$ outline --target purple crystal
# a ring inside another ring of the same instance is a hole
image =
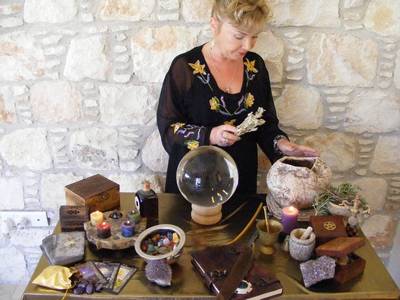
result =
[[[74,294],[79,295],[83,294],[85,290],[85,288],[77,286],[77,287],[74,288],[73,291]]]
[[[88,283],[88,285],[87,285],[85,290],[87,294],[92,294],[94,291],[94,285],[92,283]]]
[[[335,265],[336,267],[335,259],[327,256],[322,256],[315,260],[310,260],[306,262],[300,264],[300,267],[302,274],[305,287],[309,287],[314,284],[326,279],[330,279],[334,277],[335,273]]]
[[[95,286],[95,291],[97,292],[101,292],[101,291],[103,288],[103,284],[101,283],[97,283]]]
[[[156,283],[157,285],[165,287],[166,286],[171,286],[172,274],[172,270],[170,266],[164,261],[166,260],[156,260],[154,261],[149,261],[146,266],[145,269],[145,274],[147,279],[152,282]]]

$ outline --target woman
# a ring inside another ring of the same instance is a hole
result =
[[[239,175],[238,193],[256,194],[257,162],[257,143],[272,163],[283,155],[304,156],[317,156],[317,152],[311,148],[291,143],[286,135],[279,127],[270,87],[269,76],[263,60],[260,56],[250,51],[255,45],[258,35],[262,30],[269,14],[269,10],[264,0],[216,0],[213,7],[211,21],[213,39],[209,42],[180,55],[174,59],[163,83],[157,114],[157,121],[163,145],[169,155],[166,185],[165,192],[179,193],[176,182],[176,169],[181,159],[189,150],[202,145],[215,145],[221,147],[231,155],[237,164]],[[235,126],[239,125],[250,112],[255,112],[259,106],[266,110],[263,115],[266,122],[257,131],[237,137]]]

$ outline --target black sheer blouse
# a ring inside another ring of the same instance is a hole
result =
[[[165,77],[160,96],[157,113],[157,122],[163,145],[165,149],[169,154],[169,159],[165,192],[179,193],[176,182],[176,170],[181,159],[190,150],[203,145],[209,145],[210,132],[213,127],[225,124],[239,125],[250,112],[255,112],[259,106],[266,110],[263,115],[266,122],[255,132],[244,134],[238,142],[231,146],[222,148],[230,154],[236,162],[239,173],[239,183],[236,192],[252,194],[256,192],[257,176],[257,143],[272,162],[281,156],[274,151],[273,139],[279,135],[287,136],[278,126],[278,121],[271,93],[269,77],[263,59],[255,53],[249,51],[243,59],[244,67],[243,81],[240,93],[234,94],[229,94],[221,90],[210,72],[201,50],[203,46],[199,46],[176,57],[173,61]]]

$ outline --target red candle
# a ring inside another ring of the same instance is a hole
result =
[[[107,238],[111,236],[111,225],[108,223],[104,221],[96,226],[97,232],[97,236],[100,238]]]
[[[281,222],[283,226],[283,232],[290,234],[291,231],[296,228],[297,224],[297,220],[299,212],[300,211],[296,208],[292,206],[288,207],[283,207],[282,212]]]

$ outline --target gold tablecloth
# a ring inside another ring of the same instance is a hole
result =
[[[69,292],[66,299],[199,299],[210,299],[214,298],[205,287],[198,274],[193,271],[190,259],[190,251],[208,245],[221,245],[233,240],[239,235],[243,236],[242,240],[249,240],[256,229],[252,225],[245,235],[241,234],[256,210],[260,201],[264,196],[242,196],[237,199],[232,199],[224,205],[222,222],[214,226],[200,226],[192,222],[190,218],[190,205],[181,196],[172,194],[159,194],[159,207],[160,223],[168,223],[180,226],[187,233],[187,240],[183,254],[179,259],[177,264],[173,265],[173,275],[172,286],[168,288],[160,287],[147,281],[144,274],[144,261],[134,254],[134,249],[129,249],[122,251],[96,250],[90,245],[86,246],[85,260],[112,260],[136,266],[138,270],[119,295],[110,294],[106,292],[96,293],[92,295],[74,295]],[[280,279],[284,292],[280,298],[285,299],[399,299],[400,295],[399,290],[368,241],[365,246],[355,252],[367,261],[364,273],[358,278],[340,287],[323,284],[312,290],[305,289],[301,282],[301,275],[298,264],[277,247],[278,251],[271,257],[258,253],[257,248],[255,255],[258,263],[263,265]],[[30,283],[48,264],[46,259],[42,256],[34,273],[23,295],[23,300],[32,300],[61,299],[65,293],[42,288]],[[126,211],[133,208],[133,194],[121,193],[121,209]],[[59,231],[59,224],[54,231]]]

